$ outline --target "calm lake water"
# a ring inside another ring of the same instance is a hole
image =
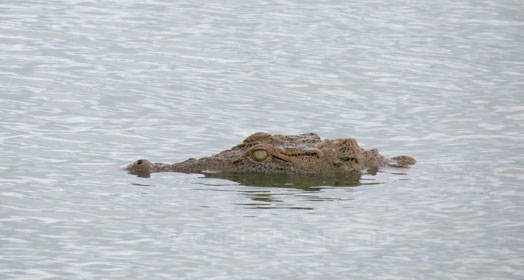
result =
[[[0,1],[0,207],[0,279],[524,279],[524,6],[521,0],[481,1],[257,1],[126,1]],[[365,149],[376,148],[387,157],[407,153],[419,161],[413,168],[405,170],[386,168],[376,175],[364,175],[359,186],[323,186],[316,188],[256,187],[195,174],[163,173],[145,179],[129,175],[120,168],[142,157],[158,162],[177,162],[187,158],[208,156],[240,143],[247,136],[256,131],[283,134],[315,132],[324,138],[355,137]]]

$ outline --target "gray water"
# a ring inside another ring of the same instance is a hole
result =
[[[519,0],[483,1],[231,1],[16,1],[0,0],[0,271],[1,279],[524,279],[524,4]],[[365,149],[376,148],[387,157],[407,153],[419,161],[411,170],[386,168],[377,174],[362,176],[360,185],[295,188],[245,186],[237,182],[194,174],[162,173],[147,179],[129,175],[120,168],[142,157],[158,162],[177,162],[187,158],[208,156],[240,143],[247,136],[256,131],[283,134],[315,132],[324,138],[355,137]]]

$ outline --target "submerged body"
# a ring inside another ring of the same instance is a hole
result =
[[[212,156],[198,159],[191,158],[185,161],[173,164],[153,163],[145,159],[137,160],[126,168],[130,173],[143,177],[149,177],[152,172],[208,173],[213,172],[233,174],[288,174],[333,176],[359,173],[364,169],[375,169],[387,165],[398,167],[406,167],[415,163],[415,159],[408,156],[400,156],[387,159],[380,155],[376,149],[365,150],[357,145],[356,139],[348,138],[332,140],[326,139],[322,140],[317,134],[313,133],[294,135],[272,135],[258,131],[245,139],[241,144]]]

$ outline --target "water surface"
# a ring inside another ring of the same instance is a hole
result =
[[[524,189],[524,7],[520,1],[322,1],[227,1],[218,4],[207,1],[0,1],[0,171],[0,279],[76,279],[81,278],[174,279],[524,279]],[[376,148],[387,157],[406,153],[416,158],[419,164],[408,170],[386,168],[375,175],[363,175],[360,185],[337,186],[333,184],[312,188],[284,187],[257,187],[239,182],[193,174],[161,173],[146,179],[128,175],[120,168],[141,157],[165,163],[210,155],[234,146],[255,131],[285,134],[315,132],[324,138],[355,137],[365,149]]]

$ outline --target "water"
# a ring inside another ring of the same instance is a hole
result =
[[[182,279],[524,279],[524,186],[524,5],[519,1],[276,1],[212,3],[208,1],[0,1],[0,166],[0,279],[79,279],[83,278]],[[128,175],[120,168],[143,156],[160,163],[210,155],[231,147],[255,131],[286,134],[315,132],[324,138],[355,137],[364,148],[376,148],[387,157],[405,153],[416,158],[419,164],[408,170],[389,169],[361,178],[361,185],[287,188],[245,186],[237,182],[193,174],[163,173],[146,179]]]

